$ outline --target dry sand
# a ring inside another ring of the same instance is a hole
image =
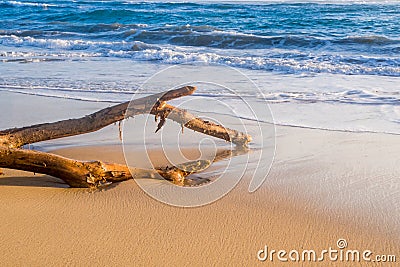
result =
[[[400,241],[399,168],[398,136],[392,135],[365,133],[359,134],[284,127],[278,127],[276,157],[268,178],[260,189],[253,193],[248,193],[249,177],[245,176],[231,192],[221,199],[211,204],[195,208],[179,208],[160,203],[143,192],[133,180],[120,183],[102,191],[67,188],[60,180],[47,176],[11,170],[3,170],[6,175],[0,176],[0,262],[2,266],[36,266],[51,265],[172,266],[183,265],[202,266],[206,265],[237,266],[271,265],[270,261],[262,262],[257,261],[257,251],[267,245],[271,249],[299,250],[312,249],[319,251],[330,247],[337,249],[336,242],[340,237],[347,240],[349,249],[370,250],[377,254],[396,254],[399,262]],[[120,145],[73,147],[58,149],[55,153],[82,160],[97,159],[118,162],[124,161]],[[76,107],[74,116],[96,108],[102,104],[80,104],[74,101],[68,101]],[[35,101],[44,101],[57,110],[57,100],[29,97]],[[68,140],[73,144],[86,143],[90,135]],[[162,161],[161,151],[154,150],[154,159]],[[326,259],[320,266],[341,265],[330,262]],[[2,99],[10,94],[0,92]],[[59,119],[60,111],[51,118]],[[51,147],[38,144],[39,149]],[[110,130],[105,129],[100,135],[107,134]],[[20,101],[28,96],[17,96]],[[275,258],[278,267],[283,264]],[[30,124],[22,120],[18,124]],[[138,151],[138,159],[143,155]]]

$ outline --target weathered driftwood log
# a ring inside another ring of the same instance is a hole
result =
[[[21,128],[8,129],[0,132],[0,145],[16,148],[28,144],[65,137],[83,134],[93,132],[124,119],[126,111],[129,105],[129,111],[131,116],[149,113],[152,109],[156,110],[159,103],[165,101],[192,94],[197,88],[190,86],[186,86],[181,88],[133,100],[131,103],[127,102],[110,107],[101,110],[81,118],[64,120],[50,123],[39,124]]]
[[[124,165],[109,163],[105,163],[101,161],[91,161],[87,162],[70,159],[54,154],[30,150],[14,148],[0,147],[0,167],[5,168],[15,169],[50,175],[61,179],[72,187],[90,187],[94,188],[108,185],[114,182],[118,182],[128,180],[134,178],[156,178],[158,173],[162,177],[173,182],[178,185],[193,186],[208,182],[208,180],[200,177],[194,177],[190,179],[184,179],[190,174],[196,171],[194,167],[191,172],[187,171],[188,167],[204,165],[206,161],[195,161],[182,164],[170,168],[151,170],[138,168],[128,167]]]
[[[30,150],[14,148],[0,147],[0,167],[29,171],[37,173],[47,174],[61,179],[72,187],[96,187],[111,182],[125,180],[132,178],[129,170],[127,166],[115,164],[106,164],[99,161],[87,162],[83,162],[59,156],[54,154]]]
[[[161,118],[157,131],[163,126],[166,118],[173,120],[190,129],[234,143],[240,146],[246,146],[251,140],[250,136],[198,118],[186,111],[166,104],[165,101],[192,94],[197,87],[187,86],[181,88],[149,96],[103,109],[87,116],[81,118],[64,120],[51,123],[46,123],[20,128],[16,128],[0,131],[0,146],[3,146],[16,148],[28,144],[82,134],[96,131],[109,125],[122,120],[127,117],[150,113]]]
[[[29,171],[51,175],[60,178],[72,187],[97,187],[114,182],[126,180],[137,177],[152,176],[157,173],[179,185],[195,185],[203,182],[207,179],[185,179],[189,174],[202,170],[204,165],[212,163],[204,161],[197,161],[185,163],[177,166],[162,168],[155,170],[145,170],[137,168],[129,168],[123,165],[104,163],[100,161],[86,162],[70,159],[49,153],[20,149],[23,145],[96,131],[111,124],[122,120],[127,117],[149,113],[160,119],[156,132],[164,125],[166,118],[176,121],[183,126],[198,132],[233,142],[241,147],[246,145],[251,140],[250,136],[198,118],[186,111],[166,104],[165,101],[191,94],[197,89],[191,86],[186,86],[181,88],[149,96],[103,109],[85,117],[35,125],[21,128],[17,128],[0,131],[0,167]],[[200,166],[199,169],[192,166]]]

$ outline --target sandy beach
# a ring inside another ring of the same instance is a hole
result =
[[[278,126],[276,130],[277,151],[270,173],[261,188],[252,194],[248,192],[250,178],[246,175],[230,193],[213,203],[198,208],[179,208],[160,203],[149,196],[132,180],[120,183],[99,191],[70,188],[60,180],[47,176],[19,171],[3,169],[4,175],[0,176],[0,260],[2,266],[35,266],[52,265],[165,266],[188,265],[196,266],[213,265],[221,266],[256,265],[270,265],[271,261],[260,262],[256,253],[267,245],[269,249],[290,251],[308,249],[320,251],[331,247],[337,249],[337,239],[346,239],[348,249],[371,250],[374,254],[396,254],[400,249],[399,165],[398,147],[398,136],[386,134],[338,132]],[[109,104],[39,97],[0,92],[2,119],[1,128],[7,128],[83,115]],[[109,162],[124,163],[124,157],[115,126],[113,125],[97,133],[36,144],[31,147],[82,160],[100,159]],[[162,150],[152,149],[153,157],[162,161]],[[331,262],[326,258],[322,265],[340,265],[344,262]],[[276,257],[273,262],[279,266],[283,264]],[[142,151],[137,151],[137,158],[142,157]],[[309,265],[309,261],[297,264]]]

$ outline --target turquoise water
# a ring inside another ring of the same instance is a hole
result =
[[[16,91],[24,93],[91,100],[117,102],[127,100],[145,79],[166,66],[178,63],[202,62],[223,64],[240,69],[257,83],[276,114],[275,119],[282,124],[345,130],[361,130],[399,133],[400,113],[400,3],[395,1],[382,3],[336,2],[309,2],[297,3],[292,1],[236,2],[220,2],[216,1],[192,2],[86,1],[0,1],[0,90]],[[320,113],[322,109],[326,113],[335,113],[336,124],[329,123],[316,115],[310,116],[309,112]],[[243,95],[255,99],[261,97],[255,92],[242,91]],[[204,96],[214,97],[218,92],[198,92]],[[140,71],[132,72],[132,67],[138,67]]]

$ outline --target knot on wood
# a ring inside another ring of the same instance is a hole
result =
[[[111,184],[112,182],[107,181],[105,178],[106,177],[96,177],[89,173],[86,179],[87,184],[88,182],[89,187],[94,188],[98,188],[107,186]]]
[[[107,171],[104,165],[101,161],[92,161],[94,162],[89,162],[86,167],[88,171],[88,173],[86,177],[86,182],[88,183],[89,187],[92,187],[97,188],[106,186],[111,184],[113,182],[107,181],[106,177],[106,173]]]

